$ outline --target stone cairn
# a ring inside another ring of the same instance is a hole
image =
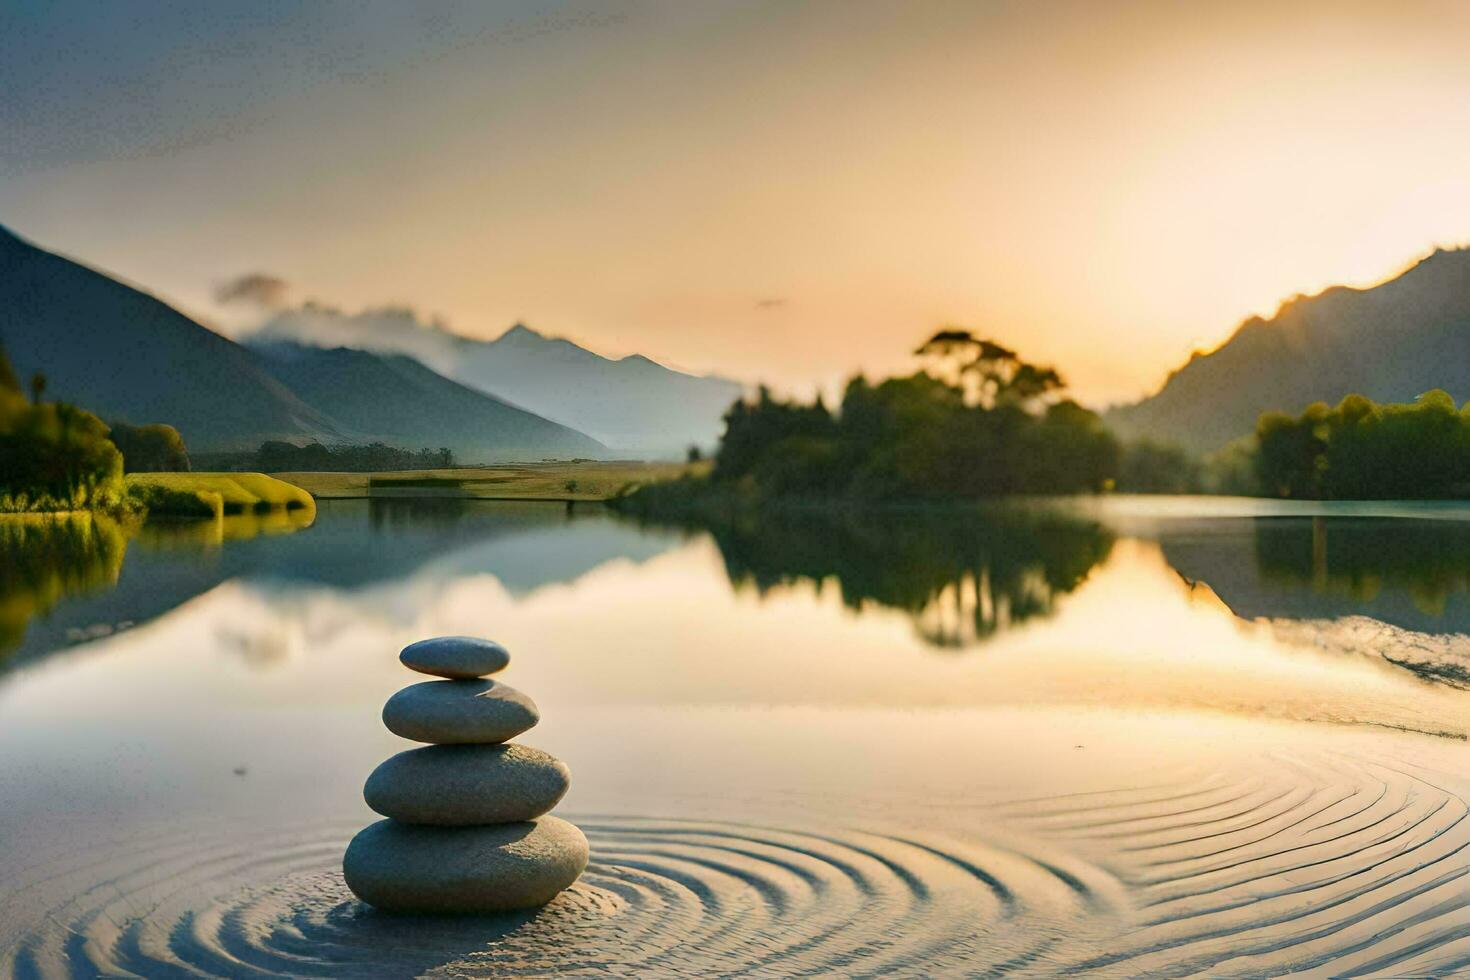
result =
[[[585,869],[589,855],[588,843],[579,828],[547,813],[565,796],[571,776],[568,767],[550,754],[510,740],[539,722],[539,709],[526,694],[486,677],[507,667],[510,655],[497,643],[469,637],[441,637],[410,644],[399,657],[408,668],[445,679],[416,683],[391,696],[382,712],[383,723],[395,734],[430,745],[401,752],[379,765],[365,782],[364,797],[369,807],[386,818],[365,828],[350,842],[343,861],[346,884],[358,898],[382,910],[424,913],[486,913],[542,906],[572,884]]]

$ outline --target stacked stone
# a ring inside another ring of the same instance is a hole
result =
[[[506,668],[510,656],[499,644],[471,637],[441,637],[413,643],[401,652],[400,661],[411,669],[442,678],[411,685],[388,699],[381,717],[394,734],[430,745],[405,751],[383,762],[368,778],[363,793],[368,806],[386,818],[362,830],[351,842],[343,859],[346,884],[362,900],[384,910],[437,913],[482,913],[542,906],[573,883],[586,867],[589,854],[586,839],[576,826],[548,814],[570,788],[568,766],[546,752],[508,741],[533,727],[540,719],[536,705],[525,694],[486,676]]]

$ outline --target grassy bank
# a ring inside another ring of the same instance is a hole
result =
[[[366,473],[322,472],[293,472],[273,474],[279,478],[304,489],[318,499],[340,499],[386,497],[445,497],[494,500],[600,501],[612,498],[631,485],[651,483],[677,478],[693,469],[703,469],[702,464],[654,463],[631,461],[583,461]]]
[[[211,517],[278,510],[315,509],[312,495],[299,487],[260,473],[136,473],[126,476],[128,497],[152,516]]]

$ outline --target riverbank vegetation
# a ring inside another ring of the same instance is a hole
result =
[[[1335,407],[1316,402],[1294,417],[1282,412],[1267,412],[1259,418],[1255,436],[1255,470],[1263,492],[1270,496],[1304,499],[1462,499],[1470,496],[1470,405],[1461,410],[1448,393],[1433,389],[1408,404],[1378,404],[1360,395],[1347,396]]]
[[[29,399],[6,358],[0,350],[0,513],[126,508],[122,456],[108,437],[108,427],[96,416],[65,402],[44,402],[45,378],[38,374],[32,379]]]
[[[709,462],[694,463],[586,460],[497,466],[440,468],[367,473],[357,472],[281,472],[272,474],[309,492],[318,499],[405,498],[409,497],[508,500],[600,501],[612,498],[630,486],[651,485],[709,471]]]
[[[306,491],[258,473],[191,473],[188,454],[178,430],[168,425],[105,424],[98,416],[65,402],[42,400],[47,384],[40,373],[31,380],[29,399],[5,354],[0,348],[0,513],[57,513],[91,511],[129,517],[152,516],[211,517],[277,508],[292,509],[314,508],[314,501]]]
[[[312,495],[299,487],[260,473],[137,473],[126,476],[128,496],[151,514],[186,517],[216,517],[281,509],[288,510],[315,509]]]

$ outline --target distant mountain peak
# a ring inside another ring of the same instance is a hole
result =
[[[724,412],[744,392],[741,383],[714,375],[697,375],[672,368],[638,353],[611,359],[568,339],[545,333],[518,321],[493,341],[455,334],[441,322],[426,322],[406,308],[390,307],[351,314],[318,303],[281,311],[252,334],[252,345],[268,340],[289,340],[329,349],[343,347],[406,354],[445,376],[584,433],[619,451],[668,457],[682,455],[691,443],[710,447],[719,438]]]
[[[502,334],[497,340],[518,339],[549,339],[543,334],[529,327],[521,322],[517,322]]]

